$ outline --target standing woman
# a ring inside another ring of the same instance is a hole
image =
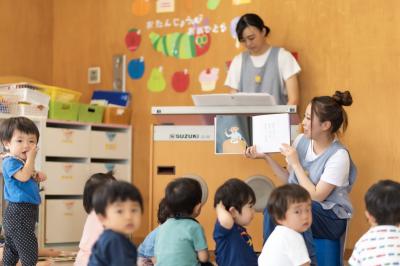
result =
[[[273,171],[283,182],[300,184],[310,193],[312,200],[312,210],[313,222],[310,230],[302,234],[304,238],[312,261],[316,261],[313,241],[313,237],[336,240],[340,238],[346,230],[347,221],[352,215],[352,206],[349,198],[349,194],[356,178],[356,168],[351,159],[348,151],[337,139],[339,131],[345,132],[348,122],[347,115],[343,107],[352,105],[352,98],[349,91],[341,92],[337,91],[333,96],[314,97],[307,107],[303,121],[304,134],[300,134],[295,140],[292,147],[284,143],[281,148],[281,154],[285,156],[287,163],[287,170],[282,167],[267,154],[257,153],[255,147],[249,147],[246,151],[246,156],[250,158],[262,158],[270,165]],[[275,226],[269,214],[264,210],[264,241],[268,238]]]
[[[265,26],[263,21],[258,15],[249,13],[242,16],[237,23],[236,30],[238,40],[244,45],[247,50],[236,56],[231,62],[226,80],[225,85],[231,88],[233,92],[259,92],[268,93],[275,97],[276,104],[285,105],[297,105],[299,102],[299,89],[297,75],[301,70],[296,60],[291,53],[282,48],[276,47],[272,47],[267,41],[267,37],[270,31],[269,27]]]

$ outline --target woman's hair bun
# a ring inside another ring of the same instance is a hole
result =
[[[351,95],[349,91],[343,91],[345,92],[337,91],[336,91],[334,95],[332,97],[339,105],[346,106],[350,106],[353,102],[352,96]]]

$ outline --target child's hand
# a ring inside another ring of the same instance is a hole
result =
[[[222,201],[221,201],[217,204],[216,208],[219,209],[227,210],[226,209],[226,208]]]
[[[45,173],[41,172],[36,172],[35,177],[34,175],[34,180],[36,180],[38,182],[42,182],[48,179],[47,178],[47,177]]]
[[[34,160],[35,160],[37,153],[39,149],[38,147],[33,147],[26,152],[27,158],[27,159]]]

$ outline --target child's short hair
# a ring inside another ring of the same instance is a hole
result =
[[[374,217],[377,224],[380,225],[400,225],[400,203],[399,199],[400,191],[400,183],[396,182],[392,180],[382,180],[377,183],[371,186],[366,193],[364,198],[366,206],[367,212]]]
[[[157,214],[158,222],[159,224],[163,224],[170,216],[170,212],[166,204],[165,198],[164,198],[160,201]]]
[[[285,185],[278,187],[274,189],[269,198],[267,206],[267,210],[277,224],[279,220],[285,219],[285,215],[291,204],[311,201],[311,197],[309,193],[306,189],[299,185],[295,184],[285,184]]]
[[[99,187],[94,193],[93,198],[93,206],[96,213],[101,215],[106,216],[106,207],[115,202],[120,201],[124,202],[130,200],[134,202],[139,202],[140,206],[143,213],[143,202],[141,194],[139,190],[133,185],[125,181],[114,181],[106,183],[104,186]]]
[[[112,171],[107,173],[98,173],[94,174],[86,181],[83,193],[83,205],[85,210],[88,214],[93,210],[93,206],[92,202],[93,198],[93,195],[96,190],[96,189],[100,187],[108,182],[115,181],[116,179],[113,175]]]
[[[5,142],[9,142],[12,138],[14,131],[17,130],[23,133],[28,134],[32,134],[36,136],[37,141],[39,141],[39,135],[40,137],[39,131],[36,125],[33,121],[28,118],[24,117],[20,116],[22,117],[13,117],[6,119],[5,120],[1,122],[0,129],[0,140],[2,144]]]
[[[231,178],[218,188],[215,194],[214,201],[214,207],[216,207],[221,200],[227,211],[233,206],[240,214],[244,205],[249,203],[253,205],[255,204],[256,200],[255,194],[251,187],[243,181],[235,178]]]
[[[168,209],[172,217],[178,217],[192,215],[194,209],[197,204],[201,203],[202,191],[200,183],[194,179],[185,177],[181,177],[174,180],[168,184],[165,190],[165,202]]]

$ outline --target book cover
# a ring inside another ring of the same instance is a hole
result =
[[[257,151],[267,153],[279,152],[280,146],[284,143],[290,144],[290,123],[289,114],[285,113],[281,114],[272,114],[252,116],[238,115],[217,115],[215,119],[215,154],[243,154],[248,146],[256,145]]]

